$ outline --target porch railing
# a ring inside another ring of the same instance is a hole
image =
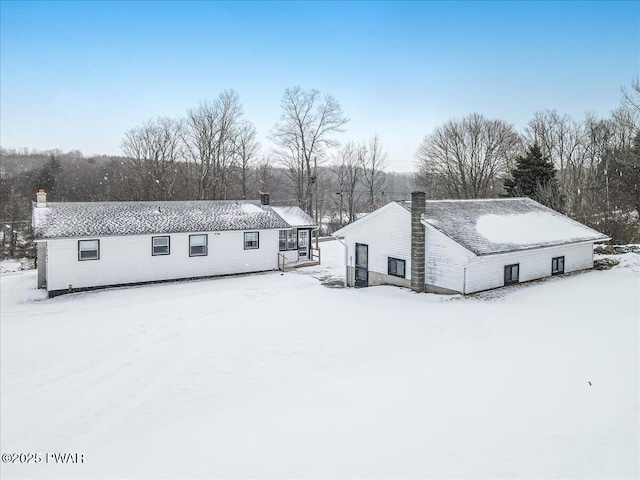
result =
[[[282,271],[283,273],[285,270],[285,266],[286,258],[284,254],[278,253],[278,260],[277,258],[278,264],[278,270]]]
[[[311,260],[313,261],[317,261],[319,265],[320,263],[321,265],[321,251],[322,250],[311,247],[310,250],[311,256]]]

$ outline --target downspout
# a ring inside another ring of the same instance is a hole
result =
[[[463,269],[463,290],[462,294],[465,295],[466,295],[466,279],[468,263],[467,261]]]
[[[345,287],[349,287],[348,280],[349,276],[348,267],[348,247],[341,237],[335,237],[337,241],[343,245],[344,249],[344,253],[345,275]]]

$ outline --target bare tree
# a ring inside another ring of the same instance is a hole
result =
[[[299,206],[309,214],[313,214],[312,196],[313,188],[317,175],[318,159],[322,160],[327,149],[339,145],[333,136],[344,131],[343,127],[349,121],[342,113],[341,105],[330,95],[321,96],[317,90],[304,91],[299,87],[286,88],[281,102],[282,114],[271,133],[271,138],[280,148],[278,159],[284,165],[293,184]]]
[[[232,90],[224,90],[214,102],[203,102],[197,107],[188,111],[183,138],[185,145],[188,159],[196,165],[195,172],[197,176],[199,199],[218,199],[225,198],[230,173],[237,159],[237,152],[238,138],[242,129],[242,109],[238,94]]]
[[[623,100],[623,104],[630,108],[634,109],[636,112],[640,112],[640,77],[635,77],[632,81],[631,89],[630,90],[624,87],[622,88]]]
[[[560,115],[555,111],[537,112],[524,131],[528,141],[538,141],[546,155],[550,157],[558,169],[558,194],[563,200],[564,212],[586,223],[609,213],[611,208],[611,181],[612,170],[609,164],[611,157],[608,153],[613,149],[621,151],[631,147],[635,125],[634,111],[626,105],[612,112],[610,119],[600,119],[589,113],[579,122],[566,115]]]
[[[365,148],[360,148],[363,154],[361,158],[362,174],[362,180],[367,192],[367,207],[368,211],[372,211],[378,208],[383,199],[385,184],[385,177],[384,170],[388,165],[388,153],[384,151],[379,135],[375,134],[369,141]]]
[[[640,110],[635,110],[626,105],[622,105],[611,113],[612,142],[617,149],[627,149],[633,146],[635,136],[640,132]]]
[[[430,135],[426,136],[418,148],[416,155],[418,163],[419,177],[436,177],[447,196],[453,198],[482,198],[496,196],[500,193],[492,189],[496,179],[508,171],[511,159],[515,157],[521,145],[520,137],[511,125],[501,120],[490,120],[479,114],[475,113],[463,118],[461,121],[452,120],[439,127]]]
[[[336,161],[332,167],[333,172],[337,181],[337,186],[339,190],[336,193],[336,198],[333,198],[334,202],[339,209],[339,225],[343,225],[355,221],[358,212],[361,206],[361,194],[358,190],[362,177],[362,162],[365,155],[365,147],[361,145],[357,145],[353,142],[349,142],[339,149]]]
[[[133,198],[138,198],[144,200],[170,200],[173,195],[173,189],[177,176],[177,163],[182,157],[183,153],[181,139],[182,125],[180,121],[166,117],[160,117],[155,120],[149,121],[140,127],[136,127],[127,131],[121,144],[121,148],[128,159],[124,172],[124,179],[133,193]]]
[[[251,175],[252,169],[255,163],[260,150],[260,144],[257,139],[257,132],[255,126],[250,121],[243,121],[240,126],[236,142],[236,151],[237,159],[236,163],[239,171],[239,186],[242,199],[246,199],[251,186]]]
[[[259,190],[264,191],[273,191],[279,183],[277,177],[276,179],[275,170],[269,154],[267,154],[262,156],[261,160],[257,164],[255,168],[256,183]]]

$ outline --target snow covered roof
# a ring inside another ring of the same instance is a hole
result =
[[[501,199],[455,200],[435,200],[426,202],[426,212],[422,217],[423,222],[432,226],[472,252],[478,255],[492,254],[586,241],[600,241],[609,240],[607,236],[534,201],[528,198],[503,198]],[[410,203],[403,202],[403,206],[410,211]]]
[[[282,207],[273,206],[272,210],[285,220],[287,223],[293,227],[318,227],[315,221],[299,207],[292,207],[288,206]]]
[[[37,207],[34,202],[33,215],[34,239],[81,237],[109,235],[120,235],[238,230],[290,228],[292,226],[268,206],[261,205],[259,201],[159,201],[135,202],[48,202],[45,207]]]

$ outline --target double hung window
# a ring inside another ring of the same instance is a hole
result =
[[[198,256],[207,256],[207,244],[208,240],[206,234],[202,235],[189,235],[189,257]]]
[[[78,261],[91,260],[99,260],[99,250],[100,240],[79,240],[78,243]]]
[[[244,248],[245,250],[254,249],[258,249],[259,247],[259,232],[245,232],[244,235]]]
[[[170,254],[170,236],[159,236],[157,237],[152,237],[152,256],[166,255]]]

